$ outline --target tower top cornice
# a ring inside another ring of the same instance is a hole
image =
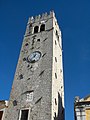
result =
[[[54,17],[55,15],[54,11],[53,10],[48,13],[47,12],[43,13],[40,15],[40,14],[35,16],[29,17],[28,24],[33,23],[35,22],[44,20],[48,18]]]

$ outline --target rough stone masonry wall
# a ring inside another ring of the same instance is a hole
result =
[[[51,91],[52,83],[52,63],[53,41],[52,43],[53,37],[53,29],[52,25],[53,19],[53,12],[52,14],[44,16],[43,15],[41,19],[37,19],[37,17],[36,16],[36,21],[31,22],[33,21],[30,18],[30,20],[28,23],[27,28],[23,42],[19,58],[13,84],[10,97],[8,109],[5,115],[5,116],[4,120],[19,120],[20,110],[21,109],[28,108],[30,109],[30,113],[29,120],[50,120],[51,118],[51,107],[52,95]],[[46,27],[46,31],[33,34],[33,31],[32,31],[29,36],[29,28],[28,28],[29,22],[32,23],[32,28],[37,25],[41,25],[41,21],[45,21]],[[35,63],[31,63],[33,64],[27,62],[27,57],[34,51],[40,51],[42,55],[41,56],[40,60]],[[32,91],[33,91],[33,101],[29,102],[26,101],[26,93]],[[37,39],[40,39],[40,41],[37,41]],[[34,42],[34,43],[31,42],[35,41]]]
[[[59,28],[58,24],[56,20],[56,18],[54,18],[53,21],[53,28],[54,26],[53,35],[53,60],[52,69],[53,67],[52,72],[52,120],[53,120],[54,117],[54,120],[58,119],[60,120],[64,120],[64,90],[63,75],[63,70],[62,55],[62,45],[61,32]]]

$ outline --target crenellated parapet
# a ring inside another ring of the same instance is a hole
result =
[[[49,13],[46,12],[40,15],[40,14],[33,17],[34,16],[30,17],[29,17],[26,30],[25,35],[26,36],[32,35],[34,32],[35,25],[36,26],[38,26],[37,30],[38,28],[38,32],[40,32],[40,28],[42,24],[44,24],[51,18],[55,17],[55,15],[54,11],[50,11]]]
[[[29,18],[28,23],[28,24],[32,23],[46,19],[52,17],[56,16],[55,15],[54,11],[50,11],[49,14],[46,12],[41,15],[40,14],[36,16],[33,17],[33,16]]]

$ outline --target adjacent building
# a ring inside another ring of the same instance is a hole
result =
[[[75,98],[74,109],[75,120],[90,120],[90,95],[84,98],[80,99],[78,98],[80,97],[77,97]]]
[[[0,120],[3,120],[4,118],[5,112],[8,107],[8,101],[3,100],[1,101],[0,102]]]

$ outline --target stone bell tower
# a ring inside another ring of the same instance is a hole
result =
[[[44,14],[29,18],[27,25],[26,31],[25,33],[23,42],[18,62],[14,79],[10,96],[9,105],[7,110],[4,116],[4,120],[64,120],[64,94],[63,73],[62,52],[62,47],[61,32],[58,25],[55,15],[53,11],[52,11],[48,14],[46,13]]]

